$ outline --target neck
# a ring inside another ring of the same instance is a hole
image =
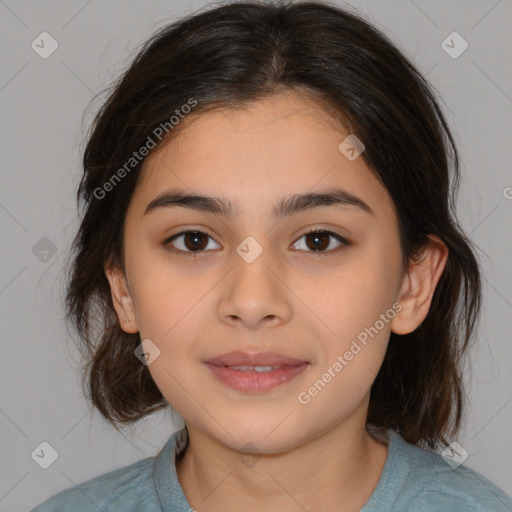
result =
[[[266,510],[302,511],[306,510],[327,511],[335,510],[345,512],[359,511],[370,497],[378,482],[387,457],[387,446],[379,443],[369,435],[362,421],[350,425],[342,424],[295,448],[284,453],[255,455],[244,454],[223,445],[199,430],[187,425],[189,444],[183,456],[176,459],[177,474],[185,494],[191,506],[202,512],[213,512],[231,510],[243,510],[248,512]]]

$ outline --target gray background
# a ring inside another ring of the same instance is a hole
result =
[[[90,478],[157,453],[180,422],[173,423],[168,412],[156,415],[119,434],[96,413],[91,414],[79,384],[78,354],[66,332],[61,301],[63,263],[77,224],[74,196],[80,175],[80,160],[84,134],[101,100],[90,102],[129,63],[137,46],[158,27],[207,5],[206,1],[38,1],[0,0],[1,65],[0,84],[2,175],[0,198],[0,219],[2,246],[0,261],[0,309],[2,317],[2,356],[0,360],[0,456],[0,511],[25,511],[54,493]],[[512,137],[511,0],[445,1],[408,0],[348,2],[394,40],[436,87],[462,156],[462,180],[457,213],[464,228],[477,245],[483,271],[484,301],[482,324],[469,360],[470,373],[466,373],[471,406],[463,429],[457,440],[470,454],[466,463],[512,495],[512,346],[510,333],[512,310],[512,243],[511,239],[512,199],[511,144]],[[42,59],[30,46],[42,31],[48,31],[60,46],[48,59]],[[47,469],[40,468],[30,455],[44,440],[58,451],[58,459]],[[467,50],[455,60],[446,53],[440,43],[455,30],[470,44]],[[54,244],[56,252],[41,253],[40,247]]]

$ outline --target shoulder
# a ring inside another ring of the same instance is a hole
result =
[[[400,454],[407,476],[403,480],[403,500],[397,510],[411,512],[428,512],[449,510],[453,512],[512,512],[512,499],[495,485],[477,472],[461,464],[456,467],[451,467],[441,455],[424,450],[417,446],[405,442],[398,434],[394,433],[395,446]]]
[[[451,469],[447,471],[439,471],[428,481],[423,489],[411,501],[411,510],[428,511],[436,510],[435,505],[441,510],[448,509],[453,512],[512,512],[512,499],[491,482],[478,473],[464,466],[460,466],[456,469]]]
[[[78,512],[94,510],[109,511],[121,511],[126,512],[143,510],[149,512],[160,511],[152,480],[152,470],[154,457],[149,457],[130,465],[104,474],[56,494],[34,508],[30,512]]]
[[[477,472],[463,465],[453,468],[448,465],[439,454],[429,454],[432,456],[424,461],[429,463],[429,467],[425,468],[423,477],[424,483],[423,489],[411,499],[408,509],[422,511],[442,510],[449,510],[453,512],[512,512],[512,499],[494,484]]]

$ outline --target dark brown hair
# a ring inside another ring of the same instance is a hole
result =
[[[80,228],[73,242],[66,299],[66,316],[79,335],[79,345],[86,360],[82,382],[91,401],[112,425],[129,424],[168,405],[146,367],[133,354],[140,341],[140,334],[128,334],[120,329],[103,264],[123,266],[123,223],[144,159],[132,166],[103,198],[98,193],[145,143],[157,128],[192,98],[197,102],[191,117],[216,108],[237,108],[284,90],[296,90],[315,100],[318,110],[342,121],[366,145],[362,158],[391,195],[397,212],[404,269],[418,256],[430,233],[439,237],[449,249],[448,262],[436,288],[426,320],[412,333],[404,335],[391,334],[385,359],[371,391],[367,422],[397,430],[406,441],[434,448],[459,430],[464,402],[461,378],[461,358],[467,347],[480,312],[481,286],[479,267],[470,242],[460,227],[455,214],[455,196],[459,180],[459,156],[432,87],[395,45],[361,16],[328,3],[308,2],[264,1],[235,3],[198,12],[163,28],[145,42],[129,68],[114,85],[91,126],[83,159],[84,172],[77,195],[78,208],[83,200],[83,213]],[[179,123],[167,136],[179,134]]]

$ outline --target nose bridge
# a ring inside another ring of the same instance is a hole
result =
[[[253,236],[247,236],[236,248],[233,257],[234,269],[232,286],[233,290],[246,295],[248,299],[252,296],[254,300],[258,300],[258,296],[274,291],[276,284],[276,278],[269,268],[275,265],[275,260],[272,256],[270,247],[261,245]],[[259,237],[261,241],[264,237]]]
[[[235,274],[238,281],[244,281],[250,283],[253,281],[256,283],[265,284],[264,282],[273,276],[268,267],[272,265],[271,251],[268,247],[264,247],[257,242],[252,236],[249,236],[236,247],[234,258],[235,269]]]

